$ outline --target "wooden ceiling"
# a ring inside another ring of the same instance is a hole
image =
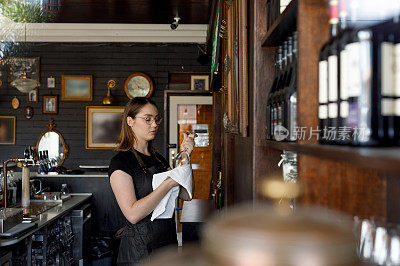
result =
[[[175,15],[178,15],[181,19],[180,24],[208,24],[212,7],[212,0],[62,0],[59,15],[55,22],[64,23],[133,23],[156,24],[171,24]]]

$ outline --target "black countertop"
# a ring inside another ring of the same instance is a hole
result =
[[[17,238],[0,238],[0,246],[7,246],[15,244],[21,241],[27,237],[33,234],[53,221],[61,217],[66,214],[92,197],[92,193],[71,193],[71,199],[59,204],[37,216],[38,219],[33,223],[37,223],[37,227],[16,239]]]

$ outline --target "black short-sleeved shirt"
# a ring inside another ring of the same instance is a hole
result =
[[[113,172],[117,170],[120,170],[130,175],[133,179],[135,190],[136,197],[138,200],[146,196],[153,191],[152,186],[152,177],[145,176],[141,175],[143,171],[133,152],[129,151],[121,151],[111,159],[108,174],[109,178]],[[152,168],[153,169],[155,168],[157,173],[167,171],[164,166],[168,166],[167,162],[161,155],[157,153],[157,158],[153,155],[149,156],[141,153],[137,151],[139,155],[148,169]],[[164,165],[159,162],[160,159],[164,164]]]
[[[126,227],[123,233],[119,250],[117,263],[122,264],[131,265],[147,257],[153,250],[172,244],[177,244],[175,224],[174,217],[167,219],[157,219],[150,221],[151,213],[137,223],[133,225],[126,219]],[[154,173],[166,171],[168,164],[164,158],[159,154],[148,156],[137,152],[146,166],[146,174],[142,169],[133,152],[129,151],[121,151],[111,159],[109,170],[109,177],[115,170],[120,170],[130,175],[134,184],[135,192],[138,201],[152,192],[152,177]]]

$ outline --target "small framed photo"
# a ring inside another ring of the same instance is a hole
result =
[[[113,149],[117,147],[117,140],[120,134],[123,115],[124,110],[124,106],[86,106],[86,149]]]
[[[47,87],[50,88],[55,88],[55,78],[53,77],[48,77],[47,80]]]
[[[35,88],[33,89],[29,92],[27,94],[28,102],[38,102],[38,90],[39,89]]]
[[[28,120],[32,118],[34,113],[33,110],[33,108],[29,106],[26,106],[24,109],[24,117]]]
[[[11,145],[9,144],[14,145],[15,143],[15,120],[16,120],[15,116],[0,116],[0,144]]]
[[[43,113],[48,114],[57,114],[58,112],[58,99],[57,95],[47,95],[43,96]]]
[[[207,75],[192,75],[191,78],[191,90],[202,91],[208,91],[209,89],[209,76]]]
[[[92,84],[93,80],[91,75],[62,75],[62,94],[61,99],[67,101],[92,101]]]

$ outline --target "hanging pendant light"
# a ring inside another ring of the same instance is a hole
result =
[[[26,71],[24,71],[24,73],[18,78],[11,82],[11,85],[17,88],[20,92],[24,93],[28,93],[29,92],[36,87],[40,85],[39,84],[38,81],[35,80],[27,77]]]
[[[23,93],[27,93],[29,92],[33,89],[40,85],[38,81],[27,77],[26,70],[26,63],[24,66],[24,72],[21,76],[10,83],[12,86],[16,87],[19,91]],[[27,43],[26,36],[26,22],[24,26],[25,40],[25,47]],[[25,49],[26,50],[27,50],[26,46]],[[26,54],[25,59],[27,56]]]

